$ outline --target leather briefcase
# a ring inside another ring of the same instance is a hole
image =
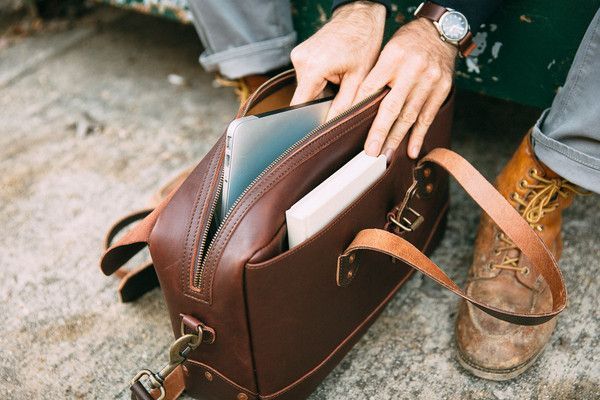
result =
[[[453,100],[449,96],[430,128],[423,147],[424,156],[417,162],[406,157],[406,140],[401,144],[382,177],[322,230],[291,250],[287,248],[285,210],[319,184],[361,150],[380,103],[388,89],[383,89],[315,130],[272,163],[242,194],[217,227],[214,216],[222,185],[225,139],[223,135],[186,180],[152,211],[137,215],[146,217],[105,253],[100,265],[104,274],[112,274],[147,245],[167,304],[176,340],[171,347],[169,362],[159,373],[143,369],[132,382],[133,399],[177,398],[184,389],[192,397],[214,399],[305,399],[351,348],[416,269],[492,315],[514,323],[539,324],[557,315],[565,307],[566,297],[563,281],[554,259],[530,227],[502,197],[466,160],[449,150]],[[448,171],[513,241],[550,286],[555,304],[547,313],[532,315],[505,312],[469,297],[426,256],[442,237],[448,208]],[[296,83],[293,70],[277,75],[259,88],[240,109],[238,117],[285,106],[274,99],[291,98]],[[126,293],[140,294],[154,280],[151,265],[129,273]]]

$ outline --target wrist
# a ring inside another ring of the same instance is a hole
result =
[[[387,12],[385,5],[380,3],[369,1],[353,1],[338,7],[333,11],[332,19],[345,18],[357,14],[361,14],[362,17],[369,17],[371,22],[384,26]]]
[[[458,55],[459,51],[457,46],[441,39],[440,34],[436,27],[434,25],[432,21],[424,17],[419,17],[410,22],[416,25],[423,35],[439,44],[439,48],[450,56],[456,58]]]

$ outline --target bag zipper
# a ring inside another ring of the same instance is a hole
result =
[[[262,178],[278,163],[293,151],[317,134],[339,121],[371,101],[381,94],[383,88],[377,92],[369,96],[340,114],[315,128],[302,138],[287,149],[264,169],[244,190],[228,210],[218,227],[207,249],[205,254],[208,255],[216,239],[222,230],[232,212],[241,200],[257,183]],[[222,171],[219,171],[220,176],[215,197],[211,207],[207,226],[204,231],[201,242],[197,250],[193,281],[194,287],[200,288],[202,285],[203,274],[207,257],[203,257],[203,250],[207,240],[210,227],[222,188],[223,184],[223,178]],[[245,116],[251,102],[247,102],[241,116]],[[276,77],[287,73],[288,72],[285,72]]]
[[[198,275],[198,270],[201,269],[201,261],[204,250],[212,222],[223,186],[223,175],[219,170],[219,178],[209,213],[206,226],[202,234],[200,242],[197,250],[193,281],[194,287],[200,287]],[[238,117],[242,117],[246,115],[254,98],[261,94],[262,90],[268,85],[275,84],[283,77],[289,75],[294,70],[288,70],[277,75],[257,88],[256,90],[246,102],[241,112]]]

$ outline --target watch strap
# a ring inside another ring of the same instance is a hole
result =
[[[424,1],[414,15],[418,17],[423,17],[435,22],[439,22],[440,18],[449,10],[445,7],[430,1]],[[466,57],[476,48],[476,44],[473,41],[473,33],[469,30],[463,39],[460,40],[457,44],[458,49],[461,57]]]
[[[466,57],[470,55],[473,50],[477,47],[476,43],[473,40],[473,35],[471,31],[469,30],[463,39],[460,40],[457,45],[458,45],[459,53],[462,57]]]
[[[429,1],[425,1],[422,5],[419,10],[414,14],[419,17],[424,17],[433,21],[438,22],[442,15],[447,12],[447,8],[445,7]]]

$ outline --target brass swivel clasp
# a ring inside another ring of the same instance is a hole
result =
[[[181,336],[173,342],[169,350],[169,361],[161,370],[155,373],[148,369],[144,369],[138,372],[131,382],[131,387],[139,382],[143,387],[142,380],[147,381],[148,388],[158,390],[160,394],[157,400],[163,400],[166,395],[164,384],[165,379],[181,364],[187,360],[190,353],[203,343],[211,343],[214,338],[214,332],[198,321],[194,332],[190,333],[185,333],[185,326],[183,318],[181,324]],[[204,337],[206,332],[213,337],[208,340]]]

